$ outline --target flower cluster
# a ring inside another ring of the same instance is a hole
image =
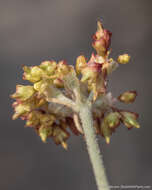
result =
[[[23,75],[23,79],[31,82],[32,84],[31,86],[27,85],[17,85],[15,93],[10,96],[16,100],[13,105],[15,112],[12,119],[16,119],[19,117],[24,120],[26,120],[26,125],[34,128],[41,138],[44,143],[48,137],[52,137],[56,144],[62,144],[66,148],[65,140],[69,137],[69,133],[66,129],[67,127],[64,123],[65,118],[59,118],[54,114],[49,112],[49,104],[46,100],[46,98],[43,92],[49,85],[53,85],[58,88],[63,88],[63,83],[62,79],[71,69],[64,60],[57,63],[54,61],[46,61],[37,66],[30,67],[24,66],[23,68],[24,72]]]
[[[95,130],[96,128],[96,133],[102,135],[108,144],[110,141],[110,136],[120,124],[122,122],[128,129],[140,127],[137,121],[138,114],[132,112],[119,109],[115,107],[116,102],[120,101],[127,104],[134,102],[137,94],[135,91],[126,91],[117,98],[112,97],[111,93],[107,91],[107,77],[121,64],[125,64],[129,62],[130,58],[129,54],[125,54],[118,56],[117,61],[109,57],[110,53],[109,49],[111,40],[112,33],[102,27],[102,23],[98,21],[97,26],[97,30],[93,37],[92,45],[95,50],[88,62],[84,55],[80,55],[76,60],[75,70],[73,66],[67,64],[64,60],[57,62],[53,60],[49,61],[43,61],[40,65],[31,67],[24,66],[23,79],[32,83],[32,85],[17,85],[15,93],[10,96],[17,101],[13,102],[14,112],[13,119],[21,118],[21,119],[26,120],[26,126],[34,128],[37,133],[41,138],[43,142],[46,142],[47,138],[52,138],[56,144],[60,144],[65,148],[67,148],[66,140],[70,137],[69,129],[76,135],[83,134],[83,130],[81,126],[81,122],[77,113],[70,106],[72,102],[76,103],[77,98],[80,97],[84,101],[92,92],[93,96],[92,111]]]

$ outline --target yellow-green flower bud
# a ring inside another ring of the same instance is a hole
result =
[[[22,103],[24,104],[16,102],[13,104],[13,105],[15,112],[12,118],[14,120],[23,115],[29,112],[30,112],[31,108],[30,104]]]
[[[123,64],[125,64],[129,62],[130,60],[130,56],[127,54],[122,54],[124,55],[119,55],[117,59],[118,63]]]
[[[122,102],[126,103],[130,103],[134,102],[137,95],[136,91],[129,91],[125,92],[118,97],[118,99]]]
[[[101,124],[101,133],[104,137],[105,139],[107,144],[111,143],[110,142],[110,137],[112,133],[111,129],[110,129],[105,121],[105,119]]]
[[[27,117],[26,126],[37,126],[39,123],[40,122],[39,117],[39,111],[33,110],[35,111],[30,112]]]
[[[42,93],[43,93],[46,88],[47,87],[49,83],[47,81],[41,80],[41,81],[34,83],[34,89],[39,92]]]
[[[23,77],[24,80],[29,80],[29,81],[34,83],[39,81],[39,79],[40,81],[43,75],[44,75],[44,71],[40,68],[37,66],[30,67],[24,66],[23,68],[24,72]]]
[[[86,66],[87,66],[86,62],[86,58],[82,55],[81,54],[78,58],[77,56],[76,63],[76,70],[77,74],[80,74],[82,69]]]
[[[123,111],[119,113],[123,114],[122,115],[122,120],[125,126],[130,129],[130,128],[135,127],[136,128],[140,128],[140,126],[137,121],[137,117],[138,117],[136,113],[129,112]]]
[[[47,138],[52,135],[53,130],[52,127],[47,127],[41,126],[39,129],[39,135],[42,141],[45,142],[46,142]]]
[[[57,73],[63,75],[67,74],[68,72],[69,74],[70,69],[69,65],[65,62],[67,61],[62,60],[64,61],[59,61],[59,63],[57,65]]]
[[[55,126],[53,129],[53,139],[57,145],[59,144],[63,145],[64,144],[63,141],[64,143],[66,139],[67,141],[67,137],[68,138],[70,134],[65,130],[64,130],[58,126]]]
[[[35,100],[35,105],[37,108],[48,104],[47,100],[43,98],[40,98]]]
[[[94,82],[96,78],[98,73],[93,71],[90,67],[87,67],[85,68],[81,71],[82,75],[81,81],[84,82],[90,79],[92,79],[91,82],[93,80]]]
[[[57,63],[54,61],[45,61],[41,63],[40,68],[44,70],[45,71],[47,75],[51,75],[54,74],[55,71],[57,67]]]
[[[121,117],[119,113],[117,112],[113,112],[109,113],[109,114],[105,116],[104,121],[107,123],[108,127],[113,128],[117,127],[120,123],[120,117]]]
[[[40,123],[45,126],[51,126],[55,120],[55,117],[53,115],[49,114],[48,114],[44,113],[46,114],[41,114],[39,120],[40,118]]]
[[[25,101],[32,97],[34,95],[35,91],[33,87],[34,86],[27,86],[21,85],[17,85],[16,88],[16,92],[10,96],[13,97],[11,98],[22,100],[20,101]]]

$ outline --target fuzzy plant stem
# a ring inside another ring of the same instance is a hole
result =
[[[86,142],[89,155],[93,169],[95,177],[98,190],[109,190],[109,187],[104,167],[102,158],[96,136],[94,127],[93,126],[93,121],[91,109],[91,106],[85,105],[83,104],[80,108],[79,115],[82,123],[82,127],[84,132],[85,140]]]

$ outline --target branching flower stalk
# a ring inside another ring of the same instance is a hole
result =
[[[140,127],[137,121],[138,114],[133,112],[120,109],[114,105],[119,101],[128,104],[134,102],[137,94],[136,91],[126,91],[116,98],[113,97],[111,92],[107,92],[107,78],[114,70],[118,68],[119,64],[125,64],[129,62],[130,58],[128,54],[119,55],[116,62],[113,58],[109,58],[111,49],[109,50],[112,33],[103,28],[102,24],[99,20],[97,23],[97,30],[93,37],[92,45],[96,52],[91,55],[89,62],[82,54],[77,58],[75,67],[67,64],[64,60],[57,62],[53,60],[49,61],[43,61],[40,65],[31,67],[25,66],[23,68],[23,79],[32,83],[32,85],[17,85],[15,93],[10,96],[17,101],[13,102],[14,112],[13,119],[21,118],[22,120],[26,120],[26,126],[33,128],[40,137],[43,142],[47,142],[47,139],[52,138],[57,145],[61,144],[66,150],[68,146],[66,142],[70,135],[69,129],[75,135],[83,135],[86,142],[88,151],[93,169],[98,189],[99,190],[108,190],[109,188],[104,169],[102,158],[96,136],[97,134],[103,136],[107,144],[109,144],[111,135],[122,122],[128,129]]]

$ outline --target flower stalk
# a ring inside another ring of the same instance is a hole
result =
[[[79,113],[82,124],[83,132],[84,130],[84,135],[88,151],[88,152],[93,169],[96,182],[98,189],[99,190],[109,190],[109,187],[107,179],[105,172],[104,166],[101,153],[100,154],[100,149],[97,141],[96,134],[95,130],[93,126],[93,120],[92,115],[91,106],[82,104],[80,108],[80,112]]]

